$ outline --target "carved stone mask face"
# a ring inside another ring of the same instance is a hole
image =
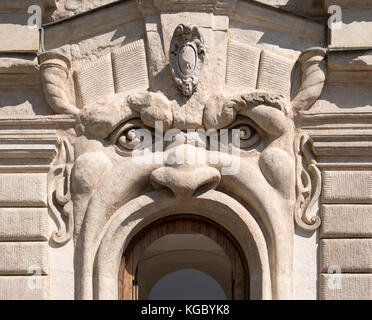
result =
[[[287,211],[295,202],[295,163],[293,147],[294,135],[293,123],[282,101],[263,92],[255,92],[232,98],[217,97],[208,99],[204,108],[196,108],[204,122],[204,126],[195,130],[185,130],[187,123],[183,123],[183,131],[169,124],[182,122],[173,110],[178,107],[170,102],[160,93],[148,93],[131,96],[119,95],[98,101],[84,109],[80,116],[87,131],[93,134],[100,130],[100,142],[81,139],[86,145],[82,154],[77,156],[74,171],[74,194],[82,190],[90,195],[93,190],[85,190],[84,186],[88,184],[99,190],[96,195],[105,194],[105,206],[99,198],[99,205],[107,210],[115,210],[126,202],[148,191],[166,189],[172,192],[175,197],[186,201],[198,193],[210,189],[220,189],[245,199],[256,210],[262,206],[271,205],[263,199],[270,194],[280,202],[275,201],[277,208],[282,199]],[[137,155],[137,149],[143,141],[142,130],[146,130],[151,142],[146,144],[151,153],[146,160]],[[91,166],[94,174],[87,176],[96,179],[103,175],[99,184],[86,181],[86,170]],[[159,136],[154,133],[154,124],[159,121],[167,131]],[[164,141],[162,149],[154,150],[156,136]],[[238,138],[239,151],[233,144],[233,131]],[[104,162],[97,168],[97,149],[101,153],[99,161]],[[219,141],[217,148],[210,148],[214,141]],[[112,185],[115,185],[115,196],[106,196],[112,194]],[[93,153],[88,152],[90,144]],[[85,174],[78,174],[81,169]],[[83,208],[82,217],[86,213]],[[110,111],[101,112],[105,109]]]
[[[225,92],[203,92],[199,90],[193,95],[204,65],[205,49],[202,41],[197,42],[197,48],[191,41],[199,33],[191,26],[183,26],[191,36],[184,38],[180,29],[181,46],[176,40],[171,46],[178,69],[171,69],[176,86],[189,98],[168,97],[166,92],[145,91],[108,95],[84,106],[81,110],[69,104],[63,92],[55,91],[53,86],[56,78],[62,84],[69,66],[66,60],[55,55],[41,65],[44,86],[49,103],[58,112],[74,114],[77,120],[77,136],[74,142],[74,157],[66,139],[59,156],[70,161],[64,171],[57,165],[53,177],[64,176],[71,179],[71,199],[63,195],[63,186],[57,183],[53,184],[50,193],[51,203],[54,192],[69,221],[68,228],[61,227],[60,233],[55,235],[56,242],[65,243],[73,234],[76,244],[75,254],[78,286],[81,297],[91,297],[93,267],[100,242],[112,219],[126,206],[139,207],[150,198],[161,207],[166,198],[180,206],[176,209],[181,213],[183,207],[192,206],[198,198],[216,197],[217,208],[225,206],[233,207],[236,200],[252,215],[266,242],[262,250],[268,253],[273,297],[290,298],[294,219],[301,228],[316,229],[319,225],[319,220],[310,220],[304,213],[315,200],[317,192],[312,192],[310,174],[317,173],[306,150],[306,139],[295,129],[294,116],[313,102],[320,93],[324,80],[317,82],[305,75],[325,77],[319,66],[323,60],[324,52],[320,50],[303,56],[303,84],[298,95],[291,103],[282,97],[269,92],[255,90],[237,93]],[[139,153],[137,147],[146,145],[147,154]],[[306,153],[303,159],[300,152]],[[52,204],[52,211],[57,208]]]

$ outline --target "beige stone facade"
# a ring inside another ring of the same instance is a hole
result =
[[[166,275],[182,269],[198,270],[218,281],[227,299],[372,299],[372,21],[372,3],[368,0],[189,0],[130,0],[124,1],[102,0],[8,0],[0,4],[0,299],[146,299],[154,286]]]

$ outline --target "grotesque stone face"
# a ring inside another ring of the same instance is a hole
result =
[[[54,236],[55,242],[64,243],[74,236],[75,246],[75,265],[77,297],[82,298],[93,298],[93,279],[107,279],[117,274],[115,257],[110,275],[102,271],[102,263],[97,260],[103,243],[121,212],[144,210],[148,217],[127,216],[119,224],[135,233],[136,220],[145,225],[157,217],[157,206],[162,215],[185,213],[193,207],[196,214],[203,214],[203,209],[198,210],[197,199],[208,198],[212,193],[215,210],[208,216],[218,222],[224,207],[237,208],[234,212],[244,220],[246,216],[252,219],[255,228],[241,229],[238,222],[231,226],[232,233],[241,239],[240,244],[244,247],[246,239],[262,239],[251,247],[257,249],[257,272],[251,278],[265,278],[266,297],[291,298],[294,219],[300,227],[314,229],[319,226],[319,220],[310,220],[307,216],[308,206],[314,202],[310,174],[318,173],[307,152],[305,168],[301,157],[306,141],[295,128],[294,115],[314,102],[324,83],[324,75],[319,65],[323,61],[324,51],[317,49],[303,55],[303,84],[299,93],[293,101],[269,91],[227,87],[219,82],[215,87],[211,66],[206,65],[206,76],[201,79],[206,51],[200,34],[195,26],[187,25],[178,30],[181,36],[171,43],[170,58],[171,70],[167,69],[168,79],[173,75],[174,84],[164,81],[165,85],[161,89],[121,91],[95,99],[79,109],[69,103],[64,86],[70,62],[59,53],[47,53],[40,57],[42,77],[48,102],[56,112],[74,114],[76,121],[76,136],[73,140],[74,157],[67,141],[62,146],[68,165],[60,178],[62,163],[56,161],[53,179],[62,182],[52,182],[50,194],[51,209],[55,211],[53,192],[68,221],[67,229],[60,218],[61,230]],[[118,240],[117,256],[121,256],[126,244]],[[67,190],[71,185],[71,198],[62,192],[67,177]],[[153,202],[155,209],[146,210],[148,198]],[[224,223],[229,224],[229,217],[224,216]],[[182,38],[184,28],[189,36]],[[251,253],[246,249],[247,260]]]
[[[161,93],[142,93],[130,95],[116,95],[105,98],[85,107],[79,115],[84,133],[77,140],[75,146],[75,163],[72,175],[72,185],[77,246],[79,252],[87,252],[89,248],[94,247],[101,231],[115,213],[128,202],[155,191],[166,193],[185,205],[193,199],[214,189],[240,201],[261,221],[263,228],[273,233],[273,241],[278,243],[275,254],[287,257],[290,250],[293,232],[293,209],[295,201],[295,158],[293,147],[295,132],[291,116],[281,98],[273,96],[266,92],[257,91],[233,96],[196,96],[181,107],[177,102],[169,100]],[[147,155],[137,149],[146,139],[150,141],[145,143]],[[158,129],[159,123],[166,131],[161,133]],[[278,259],[278,267],[287,268]],[[182,107],[184,112],[178,113]],[[290,273],[289,269],[282,273]]]
[[[77,228],[87,211],[86,205],[96,202],[105,213],[100,214],[100,219],[108,217],[121,206],[130,200],[152,190],[166,189],[175,197],[186,201],[201,192],[216,189],[244,199],[251,208],[258,211],[264,210],[267,216],[280,216],[284,219],[292,216],[290,211],[295,199],[295,163],[293,147],[294,135],[294,128],[292,120],[280,98],[275,98],[264,92],[254,92],[232,97],[209,97],[204,101],[193,101],[194,105],[181,107],[176,103],[170,101],[160,93],[148,93],[129,95],[116,95],[96,102],[86,107],[81,114],[81,120],[88,134],[79,137],[76,147],[76,160],[73,173],[73,185],[74,195],[79,198],[74,202]],[[144,138],[151,139],[147,143],[147,156],[137,150]],[[166,132],[155,132],[155,123],[162,125]],[[156,139],[163,140],[161,150],[155,145]],[[177,109],[184,108],[185,112],[181,115],[177,114]],[[198,127],[195,126],[197,119],[201,120]],[[217,147],[213,147],[214,142],[218,142]],[[141,133],[148,132],[146,137]]]

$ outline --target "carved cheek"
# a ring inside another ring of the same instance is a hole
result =
[[[260,168],[262,173],[270,185],[283,194],[285,198],[289,198],[293,193],[295,189],[295,164],[294,159],[289,156],[286,152],[278,148],[269,148],[264,151],[261,155],[259,162]]]
[[[94,152],[90,153],[86,153],[82,155],[76,159],[73,171],[73,185],[74,193],[77,194],[89,193],[93,191],[98,185],[104,175],[112,166],[111,162],[107,156],[102,152]]]

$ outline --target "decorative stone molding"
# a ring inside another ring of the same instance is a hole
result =
[[[206,57],[206,50],[203,38],[196,26],[191,24],[179,24],[175,30],[173,36],[170,46],[170,65],[173,78],[176,84],[185,96],[191,96],[197,86],[203,71]]]
[[[53,233],[52,238],[58,244],[65,244],[71,239],[74,231],[74,227],[73,204],[71,200],[71,173],[74,162],[74,152],[72,147],[67,138],[61,138],[58,154],[51,167],[48,177],[48,203],[58,227],[58,231]]]
[[[318,168],[309,144],[311,139],[305,135],[300,135],[295,142],[295,152],[297,156],[296,167],[296,182],[297,180],[296,188],[297,198],[294,212],[294,216],[296,224],[301,230],[308,232],[314,231],[320,227],[321,223],[321,218],[318,216],[310,216],[313,209],[319,199],[321,191],[321,183],[322,179],[320,170]]]
[[[148,9],[152,8],[159,12],[180,12],[184,11],[205,12],[211,12],[222,15],[227,15],[231,13],[237,1],[235,0],[193,0],[185,2],[183,1],[165,0],[159,1],[137,0],[140,7]]]

